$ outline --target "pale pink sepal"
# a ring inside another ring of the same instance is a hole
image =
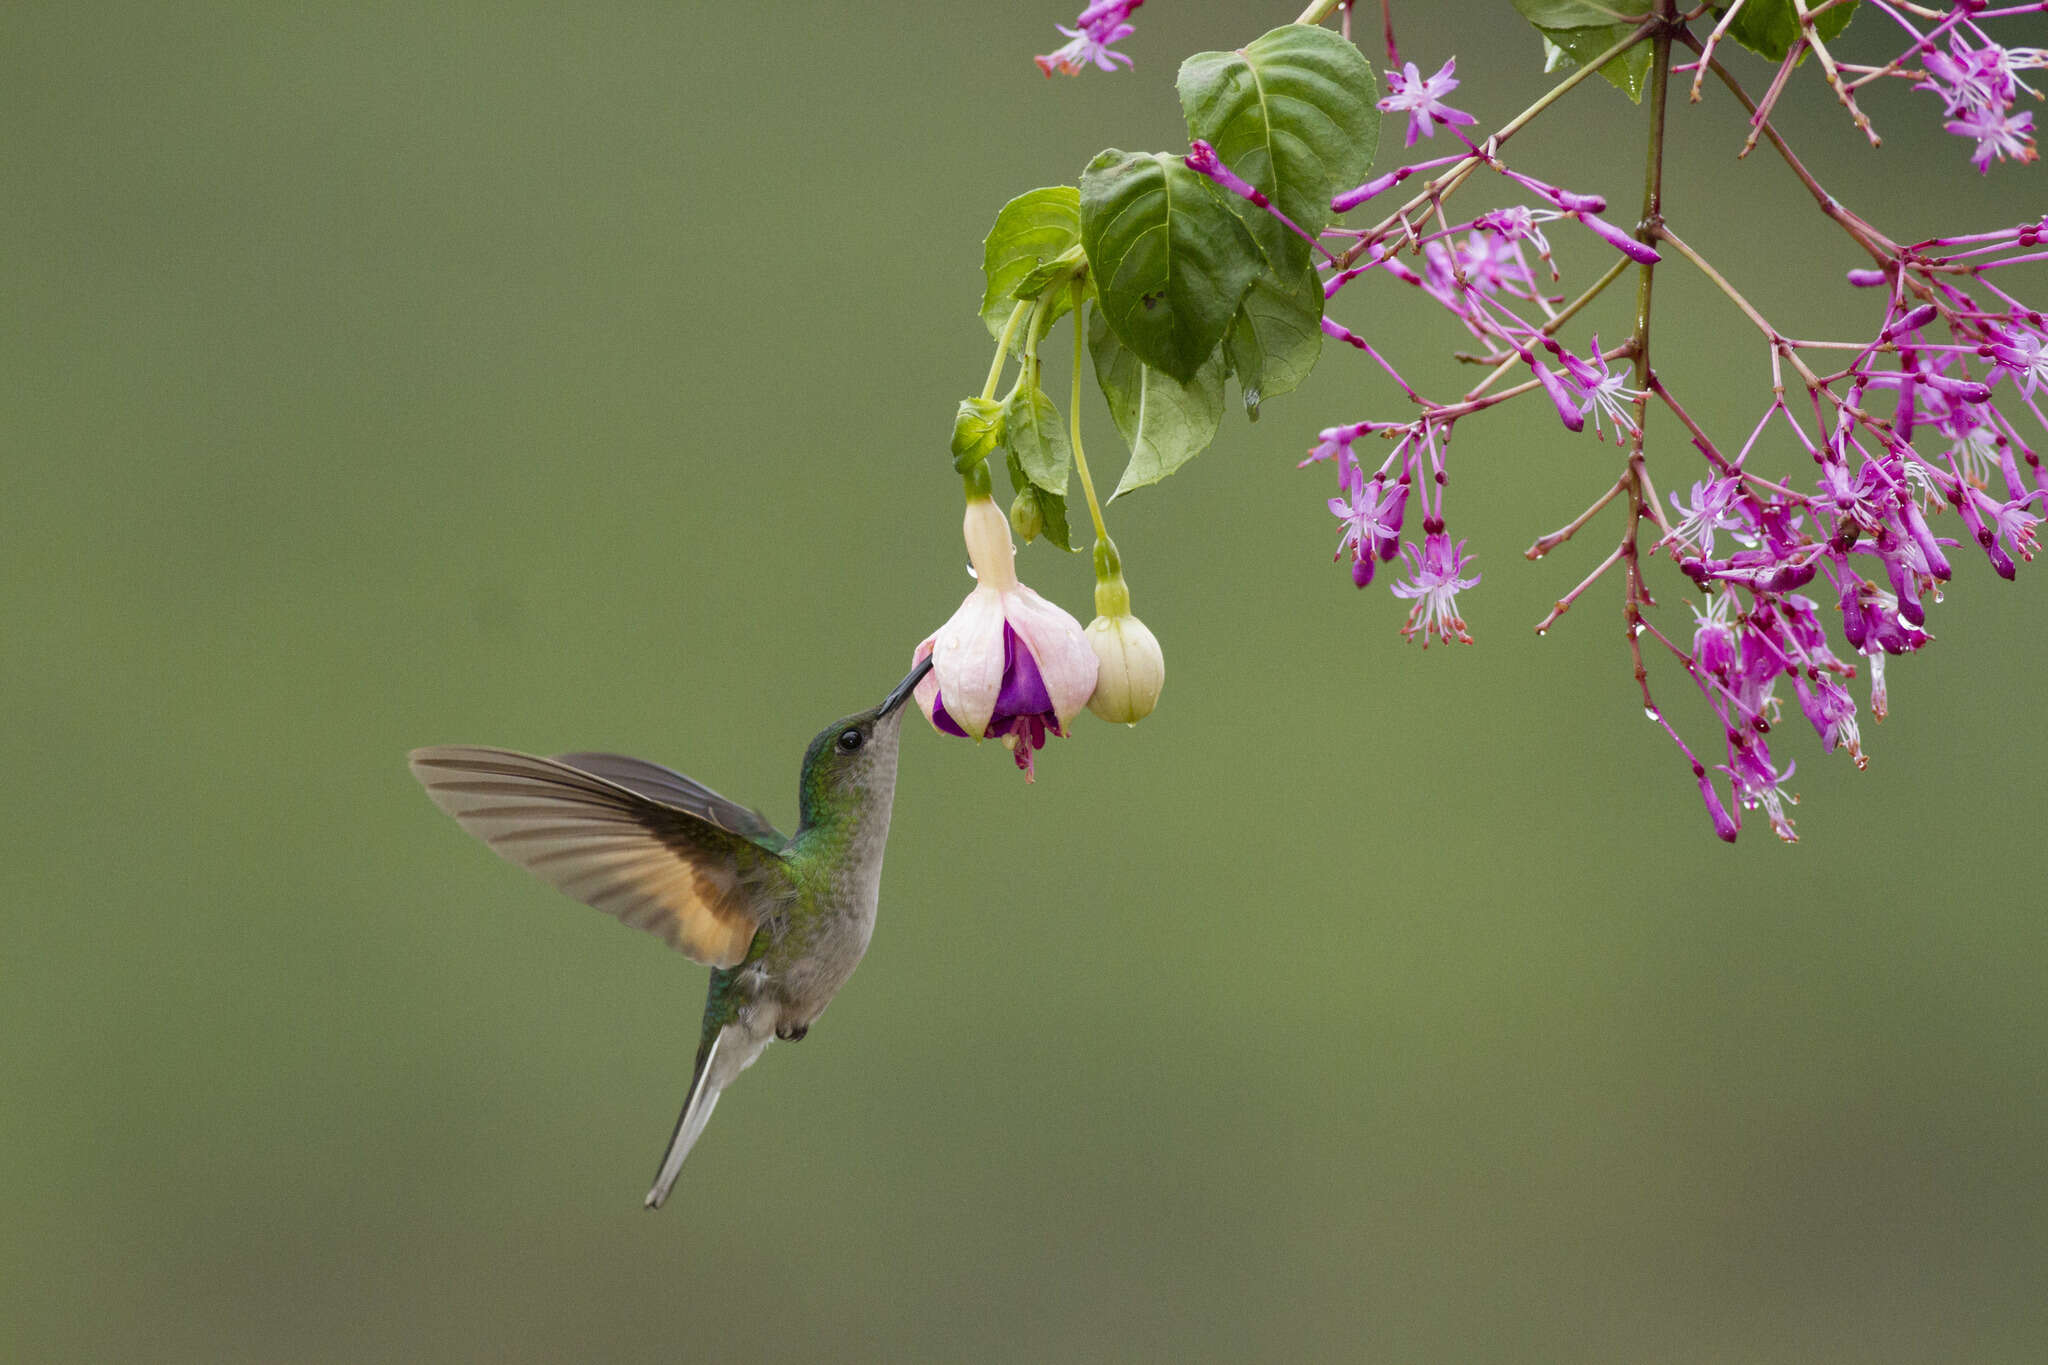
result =
[[[1096,685],[1099,662],[1078,620],[1028,587],[1021,584],[1003,595],[1003,608],[1011,627],[1035,659],[1062,730],[1086,705]]]
[[[917,648],[913,662],[930,654],[935,667],[917,686],[913,694],[929,722],[933,717],[935,704],[942,693],[948,713],[970,736],[980,736],[989,724],[1003,680],[1005,596],[983,583],[970,592],[953,616]]]

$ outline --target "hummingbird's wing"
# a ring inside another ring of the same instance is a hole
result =
[[[410,755],[410,767],[437,805],[498,852],[576,899],[659,936],[697,962],[728,968],[743,961],[764,913],[789,894],[788,874],[773,849],[684,805],[670,802],[574,764],[506,750],[464,746],[418,749]],[[699,787],[695,789],[727,811],[738,811],[779,844],[780,838],[757,817]]]
[[[609,753],[580,752],[557,755],[556,760],[615,783],[653,800],[682,809],[731,832],[778,850],[787,841],[760,813],[729,800],[691,778],[651,762]]]

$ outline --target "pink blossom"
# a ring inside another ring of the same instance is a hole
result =
[[[914,689],[918,705],[936,730],[962,737],[1002,739],[1029,780],[1033,777],[1033,751],[1043,746],[1047,732],[1064,737],[1067,723],[1087,704],[1097,680],[1098,660],[1076,619],[1017,580],[1007,518],[985,497],[968,502],[963,530],[978,582],[953,616],[914,650],[914,663],[930,657],[935,665]]]
[[[1387,71],[1386,78],[1391,94],[1379,101],[1377,107],[1383,111],[1409,113],[1405,145],[1412,148],[1420,137],[1432,137],[1437,125],[1470,125],[1477,122],[1475,116],[1443,104],[1442,98],[1460,85],[1454,74],[1456,61],[1454,56],[1426,80],[1414,62],[1407,62],[1402,71]]]

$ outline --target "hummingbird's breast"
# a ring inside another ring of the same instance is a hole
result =
[[[877,914],[882,863],[887,834],[886,808],[880,818],[858,822],[848,831],[838,857],[822,861],[831,871],[806,880],[780,942],[767,956],[770,989],[777,998],[783,1027],[808,1027],[846,983],[864,955],[873,932]]]

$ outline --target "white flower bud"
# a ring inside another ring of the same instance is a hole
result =
[[[1164,683],[1163,652],[1154,634],[1136,616],[1126,614],[1097,616],[1086,628],[1085,635],[1099,662],[1096,687],[1088,703],[1089,710],[1106,721],[1133,724],[1153,712]]]

